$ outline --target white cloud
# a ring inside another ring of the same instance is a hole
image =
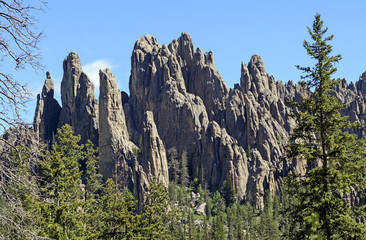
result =
[[[108,68],[111,70],[114,66],[109,60],[105,59],[100,59],[90,63],[86,63],[86,64],[82,66],[83,71],[85,72],[93,83],[95,87],[96,92],[99,92],[99,70],[105,70],[103,69]]]

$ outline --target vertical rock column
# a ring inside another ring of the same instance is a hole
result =
[[[145,120],[143,125],[143,129],[141,147],[142,156],[143,160],[140,162],[143,166],[145,172],[150,178],[155,177],[159,181],[163,183],[165,187],[168,187],[169,182],[168,167],[165,146],[160,138],[154,121],[153,112],[147,111],[145,114]]]
[[[53,137],[56,132],[60,114],[61,108],[59,104],[55,98],[54,100],[54,81],[51,77],[50,73],[47,71],[47,80],[46,78],[42,91],[42,95],[38,94],[37,99],[36,112],[35,110],[34,122],[33,126],[35,131],[40,138],[46,141],[51,141]]]
[[[122,162],[123,165],[125,160],[129,158],[133,158],[131,149],[133,145],[129,142],[129,138],[125,121],[125,117],[122,104],[121,93],[118,89],[116,84],[114,75],[107,69],[99,71],[100,80],[99,111],[99,158],[100,172],[105,179],[111,178],[115,170],[117,162]]]
[[[61,84],[61,90],[62,108],[59,121],[59,127],[67,123],[73,127],[75,133],[81,135],[81,142],[84,143],[89,139],[96,145],[98,144],[98,104],[94,94],[94,86],[87,75],[82,71],[80,59],[79,55],[73,52],[71,52],[63,62],[63,68],[64,72]]]

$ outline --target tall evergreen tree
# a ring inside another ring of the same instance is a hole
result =
[[[29,211],[32,207],[29,199],[38,197],[39,193],[36,181],[36,177],[32,171],[36,166],[36,157],[32,155],[31,148],[19,145],[11,149],[10,149],[8,153],[1,152],[0,160],[2,163],[2,167],[0,171],[0,239],[37,239],[42,237],[37,236],[38,223],[34,218],[33,214]]]
[[[214,217],[213,216],[213,221],[211,231],[211,235],[212,239],[217,240],[223,240],[227,239],[226,236],[225,226],[224,222],[224,218],[223,213],[222,213],[218,215]]]
[[[187,187],[189,182],[189,179],[188,164],[187,154],[184,150],[183,152],[180,159],[180,163],[179,170],[180,174],[179,177],[180,183],[183,187]]]
[[[102,189],[102,175],[97,173],[98,166],[97,149],[95,149],[92,143],[89,139],[85,146],[85,155],[84,159],[85,165],[85,171],[84,176],[85,180],[84,189],[84,204],[83,208],[84,214],[84,232],[83,236],[87,239],[94,238],[99,234],[98,230],[102,220],[101,215],[101,201],[100,197]]]
[[[366,239],[366,234],[365,215],[365,206],[355,206],[347,200],[347,195],[352,194],[361,197],[366,186],[366,164],[365,160],[366,146],[364,139],[358,140],[356,136],[347,131],[352,128],[360,125],[356,123],[350,123],[346,117],[341,117],[339,110],[345,107],[333,96],[334,88],[340,82],[330,77],[338,70],[333,66],[341,59],[340,55],[331,56],[332,46],[327,43],[333,39],[333,35],[326,37],[325,35],[328,29],[323,27],[323,22],[317,13],[312,28],[307,28],[313,42],[304,41],[303,45],[311,59],[315,59],[315,65],[311,67],[296,67],[305,73],[303,84],[310,93],[308,97],[299,102],[292,104],[299,110],[295,115],[297,124],[290,138],[288,157],[306,160],[311,169],[304,174],[293,173],[287,178],[285,188],[290,199],[290,205],[285,211],[289,219],[290,226],[289,233],[289,239]]]
[[[105,184],[104,190],[101,199],[100,203],[101,211],[99,214],[100,217],[98,229],[93,239],[132,239],[137,237],[138,231],[138,216],[133,214],[135,203],[134,199],[131,193],[126,190],[125,194],[118,190],[115,184],[112,179],[108,179]]]
[[[265,198],[264,207],[263,211],[260,217],[260,229],[261,227],[259,234],[260,234],[262,239],[267,239],[276,240],[280,239],[280,234],[278,220],[275,216],[274,202],[270,192],[267,190],[265,194]]]
[[[231,178],[228,175],[227,179],[229,180],[225,180],[223,183],[222,190],[222,196],[224,199],[227,206],[229,206],[234,203],[235,203],[236,199],[235,189]]]
[[[71,126],[65,124],[57,133],[51,152],[45,154],[44,158],[41,164],[42,168],[43,180],[40,187],[43,194],[43,198],[35,202],[34,204],[40,216],[40,220],[42,224],[41,235],[57,239],[75,239],[83,235],[84,226],[82,208],[83,204],[82,200],[84,196],[81,186],[81,173],[79,167],[79,161],[83,160],[83,145],[79,145],[80,136],[74,136]]]
[[[146,239],[170,239],[169,231],[168,233],[169,227],[168,222],[171,217],[172,212],[170,212],[168,206],[170,201],[169,199],[169,195],[163,184],[154,178],[150,185],[146,198],[145,204],[143,208],[143,213],[141,214],[140,227],[141,238]]]

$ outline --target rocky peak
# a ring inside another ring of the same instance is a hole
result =
[[[144,193],[152,180],[154,176],[167,187],[169,182],[166,152],[163,144],[159,136],[153,117],[152,112],[145,112],[145,119],[138,144],[139,146],[130,141],[129,133],[126,126],[126,119],[122,102],[122,95],[116,84],[114,75],[107,69],[99,71],[100,80],[99,111],[99,161],[100,171],[104,179],[113,178],[120,184],[129,187],[134,194],[136,198],[140,200],[138,211],[141,210],[144,197]]]
[[[360,77],[358,82],[357,82],[356,86],[359,91],[361,91],[361,93],[366,94],[366,72],[364,72]]]
[[[59,127],[66,123],[72,126],[76,134],[81,134],[81,142],[84,143],[89,139],[97,146],[98,142],[98,104],[96,99],[94,96],[94,86],[87,75],[82,71],[80,59],[79,55],[72,51],[65,59],[63,63],[63,68],[64,72],[61,84],[61,92],[62,106],[59,123]]]
[[[52,97],[53,99],[54,93],[54,81],[51,77],[50,73],[48,71],[46,74],[46,78],[42,91],[42,98],[48,97]]]
[[[35,131],[40,138],[46,141],[52,141],[52,139],[57,130],[57,127],[59,119],[61,108],[57,100],[53,98],[54,96],[54,81],[51,77],[50,73],[48,71],[46,74],[46,79],[43,86],[42,91],[42,95],[38,94],[33,126]]]
[[[275,95],[277,95],[277,89],[275,81],[273,77],[267,74],[262,58],[258,55],[253,55],[250,60],[247,67],[243,62],[241,69],[241,87],[244,92],[249,91],[253,92],[253,93],[257,98],[260,93],[270,92]]]
[[[155,51],[157,49],[154,47],[160,48],[160,46],[157,41],[156,38],[150,35],[145,35],[136,41],[134,48],[134,50],[140,50],[144,53],[150,53]]]
[[[142,158],[141,162],[147,176],[149,176],[152,181],[152,177],[156,177],[156,179],[163,183],[165,187],[168,187],[169,182],[168,167],[165,147],[158,133],[154,120],[153,114],[150,110],[145,113],[145,121],[144,121],[141,146]]]
[[[210,51],[204,54],[204,60],[205,64],[213,67],[215,66],[214,64],[214,60],[213,53]]]
[[[182,59],[184,59],[188,65],[191,65],[192,63],[193,56],[195,51],[194,50],[193,42],[189,34],[187,33],[182,33],[180,37],[179,39],[178,37],[178,52],[180,56],[181,54]]]
[[[226,182],[231,181],[239,198],[254,202],[259,209],[263,208],[265,191],[278,192],[283,178],[291,170],[303,172],[307,169],[306,163],[296,159],[290,162],[281,160],[285,153],[283,146],[287,143],[290,131],[296,124],[291,115],[293,109],[285,103],[289,100],[299,101],[311,93],[300,84],[275,82],[274,77],[268,74],[261,57],[257,55],[252,56],[248,64],[241,63],[240,88],[237,84],[234,89],[229,89],[215,67],[213,52],[203,53],[200,48],[194,48],[191,37],[185,32],[180,37],[167,45],[160,45],[154,37],[147,35],[136,41],[131,57],[130,96],[118,90],[114,76],[108,69],[100,71],[100,85],[99,108],[93,92],[95,88],[86,74],[82,72],[79,55],[71,52],[63,62],[64,74],[61,86],[62,102],[62,113],[53,110],[59,108],[57,101],[53,99],[53,81],[48,73],[42,93],[38,98],[34,124],[34,128],[42,139],[51,139],[57,125],[56,117],[60,116],[59,126],[65,123],[72,125],[76,133],[82,135],[82,141],[90,139],[99,146],[100,170],[105,179],[113,177],[123,186],[128,186],[135,196],[141,200],[150,180],[155,177],[167,187],[169,180],[169,172],[177,172],[175,168],[184,157],[188,163],[190,179],[198,178],[201,183],[211,191],[221,189]],[[341,113],[349,115],[351,121],[366,121],[366,71],[355,84],[341,80],[335,91],[335,96],[348,107]],[[357,134],[362,137],[365,129],[361,129]],[[168,169],[168,161],[172,163]]]
[[[99,71],[100,81],[99,110],[99,159],[100,173],[103,175],[104,179],[112,178],[115,168],[119,163],[126,167],[128,166],[126,160],[127,156],[133,157],[131,146],[128,135],[125,121],[125,117],[122,104],[121,93],[117,87],[114,75],[107,69]]]
[[[114,122],[115,126],[120,134],[128,138],[128,134],[125,119],[125,115],[123,110],[122,101],[122,97],[121,93],[117,87],[114,74],[110,72],[108,68],[104,70],[100,70],[99,74],[100,78],[100,95],[99,93],[100,117],[102,114],[103,121],[100,121],[100,125],[102,126],[106,123],[110,122]],[[108,118],[104,117],[108,116]]]
[[[78,54],[74,52],[70,52],[66,58],[63,63],[63,68],[64,72],[63,77],[61,84],[61,93],[62,105],[68,105],[68,104],[70,100],[75,98],[77,94],[77,90],[79,86],[79,79],[82,72],[80,60],[80,58]]]

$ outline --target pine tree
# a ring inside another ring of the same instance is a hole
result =
[[[271,239],[273,240],[280,239],[280,234],[278,221],[275,217],[274,204],[273,199],[269,191],[266,191],[265,196],[264,208],[262,213],[260,217],[260,232],[259,232],[262,237],[262,239]]]
[[[197,235],[196,230],[196,228],[194,224],[194,215],[193,211],[190,211],[188,214],[188,239],[196,239]]]
[[[226,205],[225,207],[225,202],[221,195],[217,190],[212,196],[212,198],[210,202],[211,210],[210,209],[212,216],[216,216],[225,211]]]
[[[170,239],[169,232],[168,233],[169,227],[168,222],[171,217],[171,213],[168,208],[170,200],[169,199],[169,195],[163,184],[154,178],[150,185],[146,198],[145,204],[143,208],[143,212],[141,215],[140,226],[141,238],[150,239]]]
[[[138,220],[139,216],[133,214],[135,203],[134,199],[131,193],[127,190],[123,193],[117,189],[115,184],[112,179],[108,179],[105,184],[104,190],[101,199],[100,203],[101,211],[99,215],[100,219],[99,221],[100,223],[97,230],[95,235],[96,239],[132,239],[139,235]]]
[[[189,182],[188,164],[187,154],[184,150],[183,152],[180,159],[180,163],[179,170],[180,174],[179,177],[180,183],[183,187],[187,187]]]
[[[227,181],[225,180],[222,187],[222,196],[224,199],[227,206],[229,206],[234,203],[236,202],[236,198],[235,189],[231,178],[230,177],[226,178],[228,179]]]
[[[213,216],[213,221],[212,225],[211,234],[213,240],[222,240],[227,239],[226,237],[226,233],[224,223],[224,218],[223,213],[222,213],[218,215],[214,217]]]
[[[0,239],[38,239],[36,232],[38,225],[31,210],[33,209],[30,199],[36,198],[39,194],[38,188],[36,182],[36,177],[32,171],[35,166],[34,155],[32,157],[31,148],[19,145],[11,149],[10,149],[8,153],[3,152],[0,157],[3,167],[0,171],[0,182],[1,187],[0,194]]]
[[[84,213],[84,232],[83,236],[87,239],[93,238],[98,235],[98,227],[101,223],[101,217],[100,198],[102,187],[102,175],[97,173],[98,165],[98,159],[96,155],[98,150],[94,148],[92,143],[89,139],[85,146],[85,155],[84,159],[85,165],[85,176],[84,199],[84,207],[83,205]]]
[[[358,140],[356,136],[346,131],[360,125],[356,123],[350,123],[346,117],[341,117],[339,110],[345,107],[333,96],[334,88],[340,81],[330,79],[337,69],[333,66],[341,59],[340,55],[331,56],[332,46],[327,43],[333,39],[333,35],[325,37],[328,28],[323,28],[323,22],[317,13],[312,28],[307,27],[313,43],[305,40],[303,45],[311,58],[315,60],[315,67],[296,67],[305,73],[303,85],[309,90],[310,96],[297,103],[292,104],[299,110],[295,115],[297,124],[290,138],[288,157],[291,158],[295,157],[306,160],[311,169],[304,174],[293,173],[287,178],[285,186],[287,196],[290,196],[290,205],[285,211],[289,219],[290,226],[289,231],[291,239],[366,239],[366,225],[362,222],[365,218],[365,206],[355,206],[347,200],[347,196],[351,194],[361,197],[366,186],[366,164],[365,160],[366,146],[364,139]]]
[[[84,226],[83,221],[82,200],[84,195],[81,188],[81,173],[79,167],[79,163],[83,158],[83,145],[79,145],[80,136],[74,136],[71,126],[65,124],[57,133],[51,152],[45,154],[44,158],[41,164],[43,179],[40,187],[44,198],[35,200],[34,205],[40,216],[39,220],[42,226],[40,234],[51,238],[60,239],[74,239],[83,235]]]

